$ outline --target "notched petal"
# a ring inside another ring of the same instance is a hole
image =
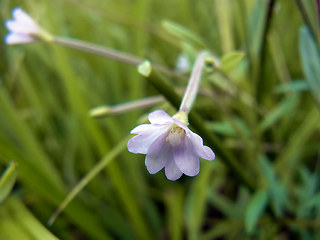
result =
[[[167,178],[168,179],[172,181],[174,181],[180,178],[182,175],[183,174],[177,166],[174,160],[170,161],[168,161],[165,167],[165,174]]]
[[[165,166],[168,161],[173,161],[173,157],[172,150],[170,146],[166,141],[167,133],[164,133],[155,140],[150,146],[147,153],[145,161],[145,164],[149,172],[149,173],[153,174],[156,173],[161,170]]]
[[[215,155],[213,151],[208,147],[203,145],[203,141],[201,137],[197,134],[193,132],[190,131],[189,139],[191,140],[193,147],[197,153],[201,158],[208,160],[213,160],[215,157]]]
[[[139,132],[139,135],[134,137],[129,140],[127,146],[129,151],[133,153],[147,154],[145,153],[147,153],[150,146],[158,137],[165,133],[167,135],[168,129],[167,131],[168,127],[166,126],[161,125],[155,126],[148,124],[151,126],[140,125],[137,131],[137,129],[133,132]]]
[[[183,140],[182,144],[179,146],[174,148],[173,150],[175,162],[178,168],[185,174],[189,176],[194,176],[198,174],[200,169],[199,157],[192,144],[190,140],[186,137]]]
[[[12,20],[6,20],[5,23],[6,28],[10,31],[13,32],[19,32],[20,28],[20,27],[17,23],[16,21]]]
[[[24,23],[30,25],[37,25],[33,19],[24,11],[20,8],[17,8],[13,9],[12,13],[13,17],[16,21],[20,23]]]
[[[149,121],[153,124],[160,124],[171,123],[173,122],[173,118],[166,113],[165,111],[161,110],[156,110],[148,115],[148,117]]]
[[[27,35],[14,33],[11,33],[7,34],[4,40],[6,44],[21,44],[34,42],[35,40],[34,38]]]
[[[146,154],[151,143],[148,143],[148,139],[147,141],[144,137],[137,135],[139,136],[135,136],[128,141],[127,145],[128,151],[132,152],[133,153]]]
[[[198,152],[200,157],[207,160],[213,160],[215,159],[215,155],[213,151],[207,146],[203,146],[202,149],[203,150]]]
[[[131,132],[129,133],[134,134],[140,134],[149,130],[150,130],[151,124],[144,124],[140,125],[131,130]]]

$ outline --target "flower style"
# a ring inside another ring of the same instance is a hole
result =
[[[208,147],[203,145],[203,141],[201,137],[190,130],[183,119],[178,117],[179,113],[172,117],[162,110],[157,110],[149,114],[148,118],[151,124],[143,124],[138,126],[130,132],[134,134],[139,134],[129,140],[127,146],[130,152],[135,153],[146,154],[145,164],[149,173],[154,174],[164,168],[166,176],[169,180],[176,180],[184,174],[190,176],[196,176],[199,172],[199,157],[209,160],[213,160],[215,156],[214,152]]]
[[[11,32],[6,35],[5,39],[5,43],[8,44],[20,44],[33,42],[37,40],[37,39],[50,40],[52,37],[38,26],[38,24],[25,12],[20,8],[16,8],[12,10],[13,20],[9,20],[5,21],[5,24],[7,28]]]

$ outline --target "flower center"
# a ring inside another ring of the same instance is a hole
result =
[[[168,135],[166,139],[167,143],[168,141],[172,147],[173,147],[177,146],[181,144],[181,140],[185,135],[185,130],[177,125],[175,124],[173,124]]]

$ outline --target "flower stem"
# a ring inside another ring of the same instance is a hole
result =
[[[53,42],[60,45],[72,48],[86,52],[100,56],[118,61],[128,64],[136,66],[140,65],[145,59],[126,53],[109,48],[100,46],[90,43],[76,39],[62,37],[54,36]],[[165,74],[181,78],[182,76],[181,74],[170,69],[164,66],[158,64],[152,63],[152,67]]]
[[[107,105],[97,107],[90,110],[90,116],[95,117],[105,117],[110,115],[114,115],[122,113],[127,112],[141,108],[149,107],[161,102],[165,99],[161,96],[153,96],[151,97],[150,97],[134,101],[115,105],[113,106],[105,106]]]
[[[189,113],[191,109],[193,103],[195,99],[196,98],[200,83],[202,71],[205,64],[205,60],[208,55],[208,51],[202,51],[198,56],[194,65],[191,76],[188,83],[185,93],[180,106],[179,111]]]

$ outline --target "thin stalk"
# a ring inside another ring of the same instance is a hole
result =
[[[202,71],[205,64],[205,59],[208,54],[208,52],[206,51],[202,51],[197,58],[190,78],[183,98],[180,106],[179,111],[190,113],[191,107],[196,98],[199,87],[200,84]]]
[[[122,113],[132,111],[137,109],[149,107],[161,102],[165,99],[161,96],[153,96],[151,97],[150,97],[138,100],[115,105],[113,106],[101,106],[94,108],[90,111],[90,116],[95,117],[105,117],[105,116],[121,114]]]
[[[55,36],[53,42],[57,44],[75,49],[103,57],[121,62],[131,65],[137,66],[141,64],[145,59],[126,53],[113,49],[96,45],[96,44],[89,43],[81,40],[69,38]],[[152,63],[152,67],[160,72],[171,76],[180,77],[181,79],[182,75],[181,74],[170,69],[164,66],[158,64]]]
[[[99,162],[93,167],[69,193],[66,197],[60,204],[57,209],[54,213],[50,218],[47,223],[49,226],[53,224],[55,220],[60,214],[69,204],[84,188],[91,180],[95,177],[113,160],[121,153],[126,146],[127,141],[128,141],[131,136],[128,136],[122,141]]]

